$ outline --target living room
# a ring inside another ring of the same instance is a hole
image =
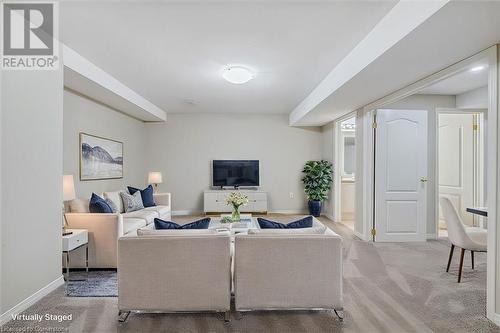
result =
[[[498,331],[500,295],[496,254],[496,198],[497,145],[499,4],[495,2],[402,1],[166,2],[64,1],[22,5],[14,1],[1,3],[8,24],[4,25],[1,79],[0,230],[0,323],[2,331],[51,330],[75,332],[238,331],[355,332]],[[470,81],[480,73],[482,93],[480,110],[470,107],[481,119],[477,147],[481,147],[482,197],[462,207],[447,206],[446,217],[440,211],[441,188],[433,188],[439,178],[437,164],[439,114],[460,108],[456,84],[445,97],[442,83],[459,74],[459,81]],[[398,157],[386,168],[378,168],[384,131],[392,125],[382,117],[388,109],[399,111],[395,123],[414,122],[426,128],[428,165],[423,174],[413,172],[412,131],[397,127]],[[417,174],[419,202],[428,202],[424,213],[398,208],[382,217],[377,186],[386,180],[380,170],[406,186],[409,173]],[[20,35],[4,33],[27,27],[25,40],[51,41],[52,55],[43,54],[28,66],[29,55],[12,53]],[[457,216],[466,233],[474,226],[473,242],[460,246],[448,235],[449,216]],[[344,141],[349,143],[350,167],[344,166]],[[418,238],[409,239],[413,221],[419,225]],[[402,238],[385,240],[393,225]],[[460,268],[452,254],[455,246],[461,248]],[[419,111],[425,111],[427,123],[413,121]],[[474,209],[473,225],[468,226],[469,208]],[[382,228],[385,217],[396,224]],[[49,37],[46,24],[54,24]],[[348,184],[350,195],[342,190]]]

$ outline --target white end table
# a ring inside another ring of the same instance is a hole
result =
[[[69,259],[70,253],[82,247],[85,247],[86,257],[86,272],[88,275],[88,231],[85,229],[66,229],[66,232],[72,232],[71,234],[63,236],[62,245],[62,251],[65,256],[65,263],[66,275],[65,280],[69,282],[69,272],[70,274]]]

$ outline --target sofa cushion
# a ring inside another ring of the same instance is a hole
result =
[[[165,221],[155,217],[154,221],[155,225],[155,229],[208,229],[209,224],[211,219],[209,218],[205,218],[189,223],[182,225],[169,221]]]
[[[155,229],[146,229],[142,228],[137,230],[137,235],[140,236],[198,236],[224,234],[229,234],[227,233],[218,232],[218,231],[214,229],[163,229],[159,230]]]
[[[153,223],[154,219],[158,217],[158,214],[154,211],[148,211],[143,209],[141,210],[135,211],[121,214],[123,215],[124,221],[129,218],[137,218],[142,219],[146,221],[146,224],[150,224]]]
[[[92,196],[89,202],[89,211],[92,213],[113,213],[112,209],[111,208],[105,200],[94,193],[92,193]]]
[[[143,190],[141,190],[137,188],[129,186],[127,186],[127,188],[130,194],[132,194],[132,195],[138,191],[140,192],[144,208],[145,207],[150,207],[155,206],[155,204],[153,194],[153,187],[150,185]]]
[[[313,218],[312,216],[308,216],[298,220],[285,224],[277,222],[262,218],[257,218],[257,220],[261,229],[291,229],[304,228],[308,228],[312,227],[313,223]]]
[[[128,193],[124,192],[120,192],[120,195],[122,199],[124,207],[126,213],[135,211],[140,210],[144,208],[141,197],[140,192],[136,192],[132,195]]]
[[[123,231],[124,235],[128,234],[129,233],[134,232],[138,229],[142,228],[146,226],[146,222],[144,219],[138,218],[128,218],[123,220]]]
[[[124,207],[123,202],[120,195],[120,191],[115,191],[113,192],[104,192],[103,195],[104,198],[113,201],[113,202],[117,208],[117,212],[119,213],[123,213],[124,211]]]
[[[69,203],[69,209],[71,213],[89,213],[89,199],[82,199],[76,198],[78,199],[71,200]]]
[[[165,216],[169,216],[170,214],[170,210],[169,206],[151,206],[153,207],[148,207],[143,210],[148,211],[152,211],[157,213],[159,215],[156,217],[161,218]]]

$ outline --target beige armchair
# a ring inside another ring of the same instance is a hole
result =
[[[241,235],[236,235],[235,240],[234,269],[235,306],[237,311],[263,310],[324,309],[334,310],[342,321],[341,313],[343,306],[342,281],[342,238],[329,229],[320,234],[302,234],[298,231],[294,233],[267,232],[263,230],[255,234]]]
[[[214,230],[153,230],[143,233],[139,230],[139,236],[128,236],[120,238],[118,242],[118,280],[119,294],[118,299],[119,319],[124,322],[131,311],[150,312],[225,312],[225,320],[229,320],[230,302],[230,267],[231,263],[230,252],[230,237],[229,232],[218,232]]]

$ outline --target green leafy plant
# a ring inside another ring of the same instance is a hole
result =
[[[304,189],[309,201],[323,201],[328,199],[328,193],[330,190],[333,179],[333,167],[331,163],[322,159],[321,161],[308,161],[306,162],[302,171],[306,175],[301,179],[304,184]]]

